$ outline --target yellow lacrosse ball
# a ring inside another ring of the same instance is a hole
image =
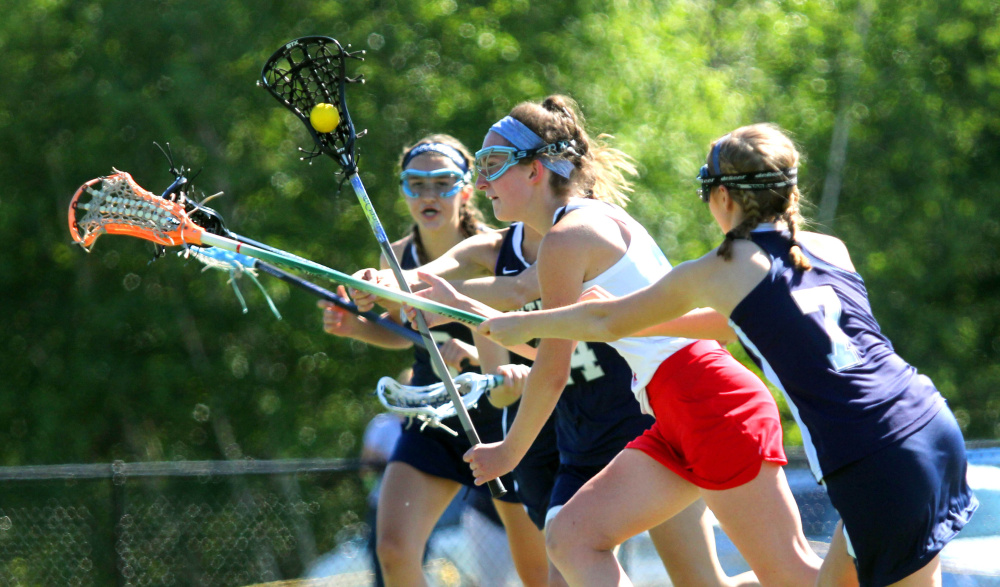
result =
[[[340,121],[340,116],[338,110],[334,105],[327,103],[319,103],[310,111],[310,122],[312,126],[317,132],[324,133],[329,133],[336,129]]]

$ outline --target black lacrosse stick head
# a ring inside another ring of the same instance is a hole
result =
[[[347,52],[336,39],[320,36],[307,36],[287,42],[271,56],[262,68],[260,85],[264,87],[283,105],[294,113],[305,125],[316,144],[317,150],[310,153],[309,159],[322,153],[333,157],[342,167],[346,175],[355,174],[357,167],[354,144],[357,137],[346,104],[345,88],[348,83],[363,83],[363,77],[349,78],[346,74],[346,59],[362,59],[363,51]],[[332,104],[337,110],[341,120],[332,132],[318,132],[309,120],[314,107],[321,103]]]

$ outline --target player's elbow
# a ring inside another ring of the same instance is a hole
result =
[[[605,309],[598,306],[595,310],[590,326],[593,330],[593,337],[588,337],[586,340],[596,342],[613,342],[630,334],[621,322],[616,320],[612,314]]]
[[[505,289],[505,298],[501,301],[503,308],[497,308],[506,311],[511,311],[521,308],[532,301],[538,299],[539,295],[537,282],[530,280],[522,279],[518,276],[511,279],[509,283],[509,287]]]

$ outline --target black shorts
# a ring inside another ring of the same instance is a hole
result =
[[[549,508],[550,498],[559,465],[559,452],[557,447],[554,423],[554,418],[551,416],[525,456],[513,471],[516,492],[533,523],[540,529],[544,528],[546,514]]]
[[[970,519],[979,504],[966,482],[967,462],[962,434],[951,411],[944,406],[928,423],[915,433],[829,475],[824,479],[831,501],[843,519],[846,535],[853,550],[861,587],[877,587],[897,582],[927,565]]]
[[[456,428],[448,421],[448,425],[458,432],[458,436],[453,436],[441,428],[428,427],[421,431],[419,422],[406,423],[389,461],[405,463],[426,474],[454,481],[474,490],[489,493],[487,485],[476,486],[470,467],[462,458],[471,446],[460,427]],[[509,474],[500,478],[508,492],[499,500],[516,504],[520,501],[513,489],[514,483],[513,477]],[[492,434],[486,429],[481,429],[477,424],[477,430],[483,442],[492,442],[500,439],[501,431]]]

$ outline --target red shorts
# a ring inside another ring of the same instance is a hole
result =
[[[701,488],[713,490],[723,490],[739,486],[754,479],[765,461],[783,465],[788,463],[783,448],[779,413],[773,397],[760,379],[735,359],[715,341],[698,341],[669,356],[660,366],[645,389],[656,420],[653,426],[626,446],[644,452],[672,471]]]

